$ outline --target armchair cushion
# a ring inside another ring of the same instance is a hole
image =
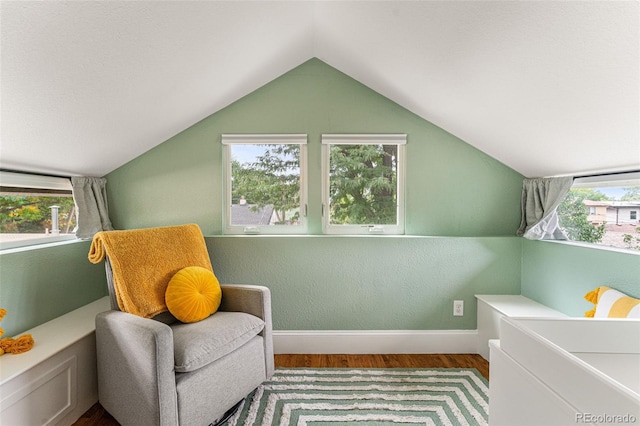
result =
[[[181,373],[194,371],[219,359],[245,344],[263,330],[265,325],[264,321],[253,315],[240,312],[224,312],[220,311],[199,322],[187,324],[177,323],[171,325],[173,333],[174,349],[175,371]]]

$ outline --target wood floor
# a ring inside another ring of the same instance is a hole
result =
[[[306,354],[282,354],[275,356],[275,366],[280,367],[341,368],[476,368],[485,378],[489,380],[489,363],[479,355],[473,354],[399,354],[357,355],[335,354],[328,355]],[[73,426],[120,426],[115,420],[98,402],[76,422]]]

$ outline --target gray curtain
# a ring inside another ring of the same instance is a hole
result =
[[[77,177],[75,176],[71,178],[74,199],[78,209],[78,224],[76,234],[77,238],[92,238],[94,234],[100,231],[113,230],[108,214],[106,187],[106,178],[84,177]]]
[[[522,218],[520,227],[517,232],[517,236],[522,236],[528,239],[537,240],[545,239],[556,240],[568,240],[566,234],[560,229],[558,217],[556,210],[559,205],[564,199],[568,193],[573,183],[573,177],[560,177],[558,178],[526,178],[523,183],[522,198],[521,202],[522,212]]]

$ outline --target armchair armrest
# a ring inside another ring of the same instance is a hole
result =
[[[100,402],[108,411],[120,413],[121,417],[116,419],[121,423],[143,425],[176,425],[178,422],[176,409],[177,403],[174,367],[173,333],[169,326],[160,322],[119,311],[112,310],[98,314],[96,318],[96,337],[98,364],[98,382]]]
[[[266,365],[265,366],[267,378],[271,377],[274,371],[274,359],[272,329],[271,296],[269,288],[262,286],[234,284],[221,284],[222,294],[222,300],[219,310],[230,312],[243,312],[251,314],[260,318],[264,321],[265,325],[261,334],[264,341],[264,345]]]
[[[267,287],[261,286],[234,284],[221,284],[223,296],[219,310],[230,312],[245,312],[256,316],[267,322],[271,322],[271,302],[270,291]]]

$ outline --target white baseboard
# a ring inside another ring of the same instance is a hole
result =
[[[478,334],[477,330],[349,330],[325,331],[305,330],[299,331],[273,330],[274,352],[278,354],[386,354],[390,353],[403,354],[460,353],[477,353],[477,344]]]

